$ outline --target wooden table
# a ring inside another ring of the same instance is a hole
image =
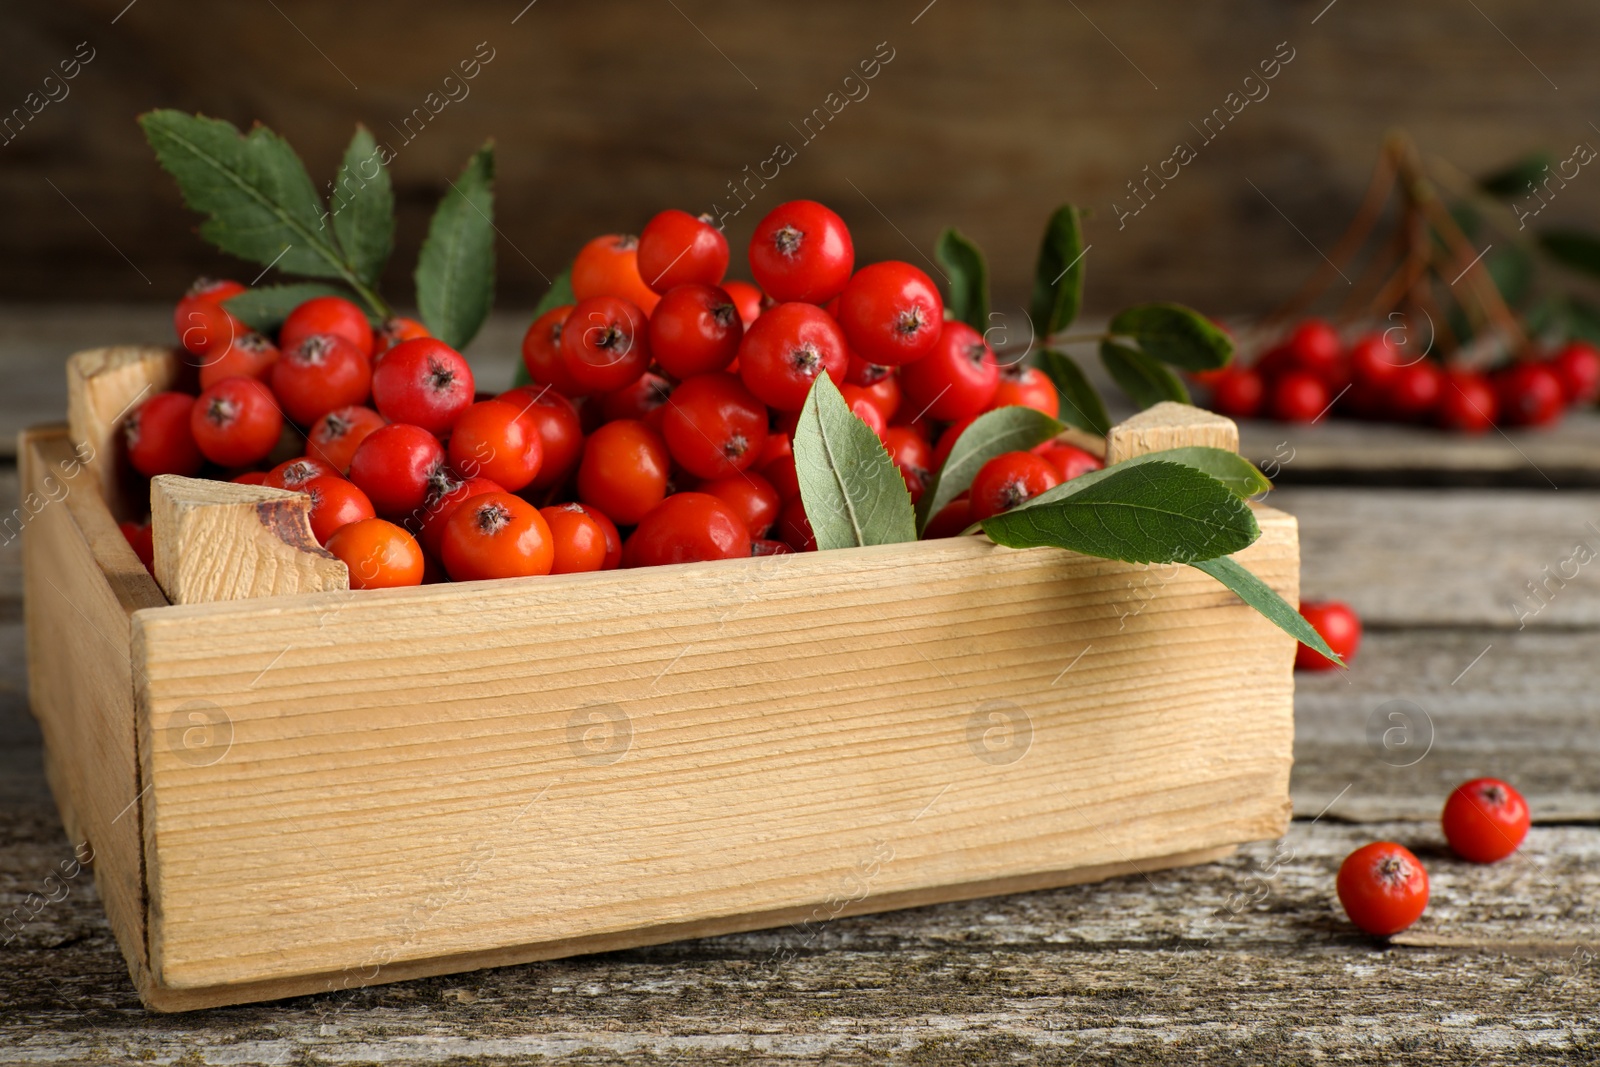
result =
[[[0,955],[0,1062],[389,1063],[777,1064],[1420,1063],[1600,1063],[1600,560],[1583,567],[1540,608],[1523,586],[1569,558],[1580,540],[1600,551],[1600,493],[1558,478],[1554,490],[1524,469],[1475,469],[1465,476],[1540,486],[1510,489],[1288,487],[1272,501],[1302,518],[1307,596],[1342,595],[1364,615],[1369,636],[1349,675],[1299,676],[1293,826],[1283,841],[1251,845],[1224,863],[1080,887],[835,921],[812,932],[769,931],[181,1016],[153,1016],[140,1009],[87,875],[38,912]],[[0,911],[11,915],[71,851],[43,779],[37,733],[27,712],[16,542],[0,546]],[[1429,865],[1434,896],[1421,922],[1386,946],[1356,934],[1343,918],[1331,889],[1339,860],[1360,843],[1385,838],[1405,842]],[[1519,856],[1485,869],[1455,861],[1444,848],[1436,816],[1451,786],[1484,772],[1510,778],[1530,796],[1537,822]],[[0,316],[0,335],[13,351],[51,351],[89,332],[161,316]],[[54,418],[52,383],[28,381],[0,402],[0,424]],[[1574,449],[1576,472],[1589,455],[1572,440],[1594,432],[1593,420],[1577,420],[1562,438],[1518,439],[1522,450]],[[15,470],[0,469],[4,513],[15,505]],[[506,319],[489,336],[514,339],[516,322]],[[1316,454],[1321,439],[1301,431],[1296,441]]]

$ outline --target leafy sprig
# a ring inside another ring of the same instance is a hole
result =
[[[274,330],[296,304],[317,295],[341,295],[356,302],[377,322],[393,313],[377,287],[395,242],[394,197],[384,154],[369,131],[359,125],[345,152],[327,201],[318,193],[302,161],[282,137],[258,123],[246,135],[226,121],[164,108],[138,118],[160,165],[176,179],[186,205],[205,216],[200,235],[221,250],[286,275],[326,280],[258,286],[225,302],[226,307],[254,330]],[[464,347],[482,326],[492,301],[494,263],[492,210],[493,142],[477,151],[436,210],[415,271],[417,303],[424,323],[434,335],[456,348]]]

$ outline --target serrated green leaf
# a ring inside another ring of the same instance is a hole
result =
[[[935,248],[935,257],[949,277],[949,297],[946,306],[955,319],[965,323],[981,334],[988,330],[990,307],[989,274],[985,259],[977,245],[954,228],[947,228],[940,236]]]
[[[1150,303],[1125,309],[1112,319],[1107,330],[1110,334],[1133,340],[1142,352],[1153,359],[1191,371],[1211,370],[1226,366],[1233,357],[1233,343],[1227,334],[1199,312],[1182,305],[1170,303]]]
[[[1191,402],[1188,390],[1180,379],[1164,366],[1140,351],[1110,340],[1104,340],[1099,347],[1103,364],[1116,382],[1142,410],[1162,401],[1169,400],[1187,404]]]
[[[394,198],[389,174],[383,165],[373,135],[359,124],[347,148],[330,197],[330,209],[334,231],[347,259],[358,275],[369,285],[376,286],[392,250],[394,234]]]
[[[1267,585],[1236,561],[1226,556],[1189,564],[1212,576],[1239,596],[1242,600],[1291,636],[1343,667],[1343,660],[1334,653],[1324,640],[1299,612]]]
[[[793,438],[794,459],[803,504],[820,550],[915,541],[916,537],[915,516],[904,480],[875,432],[852,412],[828,374],[821,374],[815,379],[800,414]]]
[[[265,334],[275,333],[291,311],[301,303],[319,296],[337,296],[350,300],[354,299],[350,291],[319,283],[294,283],[253,288],[222,302],[224,307],[253,330]]]
[[[571,287],[571,267],[569,264],[554,280],[533,311],[532,319],[536,319],[554,308],[567,304],[575,303],[576,299]],[[530,384],[532,380],[524,363],[518,359],[512,381],[512,387]]]
[[[1131,457],[1109,467],[1087,472],[1048,490],[1019,505],[1019,509],[1053,503],[1090,487],[1129,467],[1153,462],[1181,464],[1200,471],[1217,480],[1242,500],[1271,489],[1272,484],[1254,464],[1235,453],[1227,450],[1202,446],[1185,446]]]
[[[1060,417],[1065,423],[1100,436],[1109,434],[1111,423],[1102,398],[1074,359],[1065,353],[1052,349],[1043,349],[1038,358],[1038,365],[1056,387],[1060,400]]]
[[[1048,337],[1062,332],[1075,320],[1081,307],[1084,278],[1084,254],[1078,207],[1066,203],[1055,211],[1047,224],[1036,265],[1030,313],[1038,336]]]
[[[1208,560],[1244,549],[1261,534],[1249,506],[1214,477],[1185,464],[1156,461],[1116,466],[1099,479],[1066,497],[1011,510],[982,521],[981,528],[996,543],[1015,548],[1055,546],[1094,556],[1136,563]]]
[[[958,437],[940,471],[936,472],[927,486],[917,507],[917,527],[919,531],[947,504],[970,486],[979,469],[992,458],[1007,452],[1029,450],[1053,438],[1065,429],[1065,424],[1035,409],[1018,406],[1008,406],[980,415]]]
[[[1480,179],[1479,184],[1484,191],[1494,196],[1505,198],[1519,198],[1528,194],[1530,184],[1536,184],[1544,178],[1547,169],[1554,161],[1548,153],[1537,152],[1516,161]]]
[[[188,207],[207,216],[200,234],[223,251],[260,264],[270,264],[287,273],[342,279],[360,294],[372,310],[383,316],[388,310],[344,258],[324,220],[324,207],[302,163],[286,141],[259,124],[244,136],[229,122],[167,109],[146,113],[138,119],[161,165],[176,179]]]
[[[1576,271],[1600,278],[1600,239],[1584,231],[1565,229],[1544,231],[1537,236],[1543,250],[1560,264]]]
[[[418,306],[423,322],[436,337],[457,350],[465,347],[486,320],[492,303],[494,279],[494,254],[493,197],[494,157],[493,142],[487,142],[471,159],[436,208],[414,272]]]

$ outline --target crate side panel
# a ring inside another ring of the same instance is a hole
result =
[[[141,795],[133,703],[134,664],[130,656],[130,611],[151,604],[154,585],[123,537],[100,497],[97,479],[80,464],[63,431],[25,434],[21,450],[24,508],[31,510],[30,499],[41,504],[23,528],[24,596],[30,700],[49,754],[50,783],[76,845],[92,850],[95,881],[111,925],[137,982],[145,969],[146,952],[139,799]]]
[[[146,612],[135,618],[147,665],[140,715],[151,782],[152,952],[163,985],[184,988],[389,965],[399,961],[634,932],[737,915],[896,898],[947,886],[1128,861],[1273,836],[1285,825],[1292,740],[1292,642],[1208,578],[1187,568],[1137,568],[1046,549],[1016,553],[967,538],[942,542],[569,578],[300,597]],[[1298,596],[1294,520],[1263,509],[1264,537],[1242,559],[1290,600]]]

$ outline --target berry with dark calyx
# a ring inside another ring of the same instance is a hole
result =
[[[1561,380],[1551,368],[1541,363],[1522,362],[1502,370],[1493,380],[1503,421],[1513,426],[1543,426],[1552,424],[1559,420],[1565,409],[1566,399]]]
[[[722,232],[712,225],[709,216],[696,217],[678,209],[670,209],[657,214],[640,233],[637,250],[637,268],[644,283],[656,293],[664,294],[676,286],[687,284],[719,285],[726,271],[730,256],[728,244]]]
[[[1474,372],[1454,369],[1445,372],[1444,385],[1434,416],[1442,428],[1468,433],[1483,433],[1494,426],[1498,411],[1498,399],[1494,389],[1485,377]]]
[[[549,526],[536,507],[509,493],[486,493],[464,501],[446,521],[441,542],[441,560],[452,581],[463,581],[544,575],[549,573],[554,563],[554,545]]]
[[[973,480],[970,492],[972,521],[979,521],[1011,510],[1062,482],[1061,473],[1045,459],[1029,452],[1014,451],[1002,454],[991,459],[981,467]]]
[[[638,419],[659,432],[666,408],[675,390],[674,384],[662,375],[647,371],[633,383],[619,390],[594,396],[585,402],[585,407],[596,410],[602,422],[624,419]]]
[[[907,262],[887,261],[866,265],[852,276],[840,296],[838,319],[853,352],[874,363],[896,366],[912,363],[931,353],[942,332],[944,306],[938,288],[924,272]]]
[[[335,474],[322,474],[311,478],[293,488],[311,497],[309,520],[313,534],[319,543],[325,545],[337,530],[348,524],[375,517],[375,511],[364,493],[351,482]]]
[[[431,337],[431,333],[424,324],[413,319],[400,316],[388,318],[379,330],[374,333],[373,360],[375,364],[388,350],[405,341]]]
[[[1357,927],[1374,936],[1387,937],[1408,928],[1422,915],[1429,897],[1429,880],[1425,869],[1415,855],[1401,845],[1391,842],[1376,842],[1355,850],[1342,863],[1336,879],[1337,894],[1348,916]]]
[[[739,349],[739,375],[744,384],[759,400],[780,411],[800,411],[816,375],[827,372],[837,385],[842,383],[848,366],[848,350],[840,326],[821,309],[806,303],[785,303],[766,311],[746,332]]]
[[[839,387],[847,407],[882,440],[887,427],[887,421],[871,395],[862,387],[846,384]],[[790,425],[785,427],[792,434],[794,427]]]
[[[1492,778],[1478,778],[1462,784],[1451,793],[1443,810],[1441,820],[1443,831],[1452,850],[1462,858],[1475,863],[1493,863],[1514,853],[1525,838],[1531,823],[1531,816],[1525,800],[1517,790],[1506,782]]]
[[[725,370],[736,356],[745,327],[735,302],[723,289],[708,285],[680,285],[667,291],[651,315],[648,328],[649,351],[662,370],[680,380],[699,374]]]
[[[306,454],[327,463],[340,474],[347,474],[354,453],[366,436],[388,423],[382,416],[370,408],[358,405],[352,405],[330,411],[318,419],[307,434]]]
[[[879,412],[886,422],[892,422],[900,413],[904,397],[899,376],[894,374],[890,374],[870,384],[846,383],[860,390],[861,395],[868,399]]]
[[[886,378],[893,376],[896,368],[884,365],[870,363],[851,352],[845,379],[846,383],[863,386],[871,386]]]
[[[234,468],[250,466],[264,460],[278,444],[283,427],[283,416],[268,386],[253,378],[236,377],[222,380],[202,392],[191,410],[191,431],[195,442],[204,456],[220,466]]]
[[[732,475],[753,465],[765,444],[769,416],[764,405],[734,376],[722,371],[686,379],[674,392],[663,415],[661,432],[675,461],[696,477],[712,479]]]
[[[1018,406],[1032,408],[1054,418],[1060,414],[1060,400],[1054,385],[1044,372],[1034,367],[1017,364],[1010,364],[1000,369],[995,392],[987,408],[991,410],[1008,406]]]
[[[220,304],[233,297],[248,291],[248,287],[236,281],[228,279],[213,279],[199,276],[184,295],[188,298],[194,298]]]
[[[486,493],[505,492],[505,488],[489,478],[478,476],[467,478],[445,467],[430,481],[427,498],[419,514],[408,516],[408,524],[416,529],[418,539],[427,551],[435,557],[439,556],[445,525],[458,506],[468,500]]]
[[[422,427],[405,423],[394,423],[375,430],[364,439],[353,455],[348,476],[368,497],[379,514],[387,517],[403,519],[422,508],[445,465],[445,450],[439,439]]]
[[[749,261],[756,283],[778,303],[791,302],[824,303],[842,291],[850,279],[854,263],[854,248],[847,226],[835,212],[816,201],[798,200],[780,204],[757,224],[749,246]]]
[[[434,338],[421,338],[403,342],[387,352],[372,373],[371,386],[373,405],[383,416],[396,423],[410,423],[438,436],[447,435],[456,420],[473,402],[475,393],[473,374],[465,359],[451,347]]]
[[[312,334],[291,345],[271,367],[270,384],[288,417],[302,426],[310,426],[331,410],[363,403],[368,399],[373,374],[368,358],[342,336],[331,334]]]
[[[583,393],[609,392],[629,386],[644,373],[650,362],[647,318],[634,303],[615,297],[597,297],[577,303],[563,325],[560,342],[562,362],[569,380]]]
[[[202,361],[199,374],[200,387],[204,389],[227,377],[246,376],[269,381],[272,367],[280,357],[279,349],[259,333],[247,332],[235,336],[232,343],[221,349],[213,349]]]
[[[719,286],[735,304],[745,329],[759,317],[768,302],[761,290],[750,283],[737,280],[724,280]]]
[[[927,417],[949,421],[960,420],[981,413],[995,397],[1001,373],[992,351],[981,335],[965,322],[945,321],[931,353],[900,369],[899,380],[905,397]]]
[[[357,350],[362,357],[370,360],[374,347],[373,330],[364,312],[352,302],[337,296],[322,296],[312,298],[295,307],[285,319],[279,332],[279,346],[284,349],[291,349],[312,336],[331,334],[343,338]]]
[[[343,476],[331,465],[320,459],[308,456],[302,456],[281,463],[268,472],[262,484],[275,488],[297,491],[314,478],[325,475]]]
[[[130,466],[146,477],[168,474],[191,477],[198,473],[204,462],[204,457],[193,436],[192,417],[196,397],[178,392],[163,392],[150,397],[136,408],[122,425]]]

